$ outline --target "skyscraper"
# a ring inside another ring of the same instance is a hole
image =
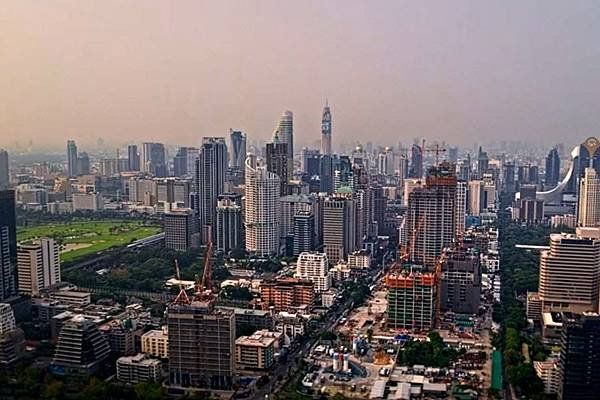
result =
[[[300,210],[293,216],[293,255],[298,256],[301,252],[312,251],[315,246],[315,217],[311,211]]]
[[[479,258],[479,254],[477,252],[461,249],[452,249],[446,248],[440,261],[441,265],[441,309],[452,311],[456,313],[476,314],[479,308],[481,292],[481,268]]]
[[[578,224],[582,227],[591,227],[600,226],[600,179],[595,169],[589,167],[585,169],[583,178],[580,179],[580,183],[578,207]]]
[[[478,153],[477,166],[477,173],[478,179],[482,179],[483,178],[483,174],[486,173],[489,167],[489,159],[487,153],[488,152],[483,151],[481,146],[480,145]]]
[[[279,253],[280,223],[280,178],[262,165],[258,165],[255,156],[249,156],[246,161],[245,191],[245,222],[246,250],[255,253],[260,256]]]
[[[77,161],[78,157],[76,144],[74,140],[67,140],[67,171],[69,177],[74,177],[78,175],[77,165]]]
[[[285,111],[281,117],[279,122],[275,130],[274,135],[277,134],[281,142],[287,144],[288,171],[287,181],[292,180],[293,178],[294,167],[293,158],[294,154],[293,149],[293,113],[290,111]]]
[[[168,306],[167,319],[168,330],[169,382],[171,386],[185,388],[193,388],[215,390],[231,390],[235,371],[235,315],[233,310],[227,309],[216,309],[211,301],[198,301],[194,300],[186,304],[172,304]]]
[[[548,190],[556,187],[559,181],[560,177],[560,159],[557,148],[551,149],[546,158],[545,169],[545,186]]]
[[[411,160],[409,172],[409,177],[414,178],[423,178],[423,150],[418,144],[413,144],[411,152]]]
[[[299,254],[297,264],[297,277],[304,280],[308,280],[314,283],[314,290],[317,292],[323,292],[328,290],[331,285],[331,276],[329,273],[329,262],[326,254],[317,252],[304,252]]]
[[[413,238],[407,238],[407,240],[413,239],[410,244],[410,255],[412,261],[430,268],[434,267],[444,248],[452,245],[456,229],[456,207],[457,179],[452,165],[444,162],[439,166],[430,168],[426,180],[426,187],[417,188],[409,194],[407,216],[407,232],[412,232]]]
[[[8,152],[5,150],[0,148],[0,190],[7,189],[10,183],[9,164]]]
[[[231,156],[230,165],[232,168],[242,172],[243,173],[245,169],[244,163],[246,156],[246,136],[243,132],[239,131],[234,131],[230,129],[230,140],[232,148],[231,149]]]
[[[283,196],[288,194],[288,185],[289,181],[288,179],[289,175],[288,170],[290,166],[288,163],[289,160],[287,155],[288,145],[280,142],[278,134],[276,133],[273,139],[273,143],[268,143],[266,146],[266,162],[267,170],[275,174],[280,177],[280,194]]]
[[[164,145],[161,143],[151,143],[147,142],[142,144],[142,166],[141,164],[142,171],[155,175],[157,177],[167,177],[167,172],[166,155]]]
[[[336,263],[340,260],[345,260],[349,253],[356,250],[356,204],[351,194],[341,193],[336,194],[325,198],[323,205],[323,217],[322,222],[324,251],[331,262]]]
[[[60,249],[58,244],[54,239],[48,238],[44,238],[23,243],[18,244],[18,287],[19,293],[35,296],[39,295],[40,291],[45,288],[56,284],[61,281],[60,261]]]
[[[181,177],[185,176],[188,172],[188,152],[186,147],[181,147],[178,151],[173,160],[173,175],[176,177]]]
[[[139,171],[140,169],[140,157],[138,153],[138,149],[137,145],[128,145],[128,170],[131,171]]]
[[[198,212],[200,222],[202,239],[203,243],[207,243],[210,240],[214,239],[214,231],[216,219],[216,210],[218,195],[225,193],[225,183],[227,172],[227,147],[224,137],[204,137],[202,145],[201,152],[196,164],[195,179],[195,191],[197,194],[198,204],[195,208]]]
[[[164,220],[165,242],[165,248],[172,249],[178,251],[187,251],[193,247],[194,243],[194,235],[196,235],[196,221],[194,221],[194,215],[190,209],[178,209],[165,213]]]
[[[334,190],[334,172],[333,159],[331,155],[321,155],[320,160],[319,170],[320,184],[320,191],[327,193],[332,193]]]
[[[331,145],[332,123],[331,113],[330,108],[327,101],[324,107],[322,116],[321,135],[321,154],[326,155],[331,155],[332,153]]]
[[[216,211],[216,248],[223,251],[228,252],[233,249],[243,249],[243,223],[241,201],[241,196],[234,194],[225,194],[219,196]]]
[[[563,313],[562,320],[561,348],[558,366],[560,373],[560,382],[558,386],[558,400],[597,400],[600,392],[600,316],[596,313],[575,314],[571,313]]]
[[[16,223],[15,206],[15,190],[0,190],[0,301],[1,301],[15,294],[15,280],[13,267],[16,263],[17,253]]]

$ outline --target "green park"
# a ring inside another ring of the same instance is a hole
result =
[[[95,253],[114,248],[125,246],[136,240],[144,238],[162,232],[162,227],[155,225],[149,225],[136,221],[111,220],[97,221],[56,222],[47,224],[18,227],[17,236],[19,241],[24,241],[36,238],[47,237],[54,238],[61,246],[61,259],[63,263],[73,262]]]

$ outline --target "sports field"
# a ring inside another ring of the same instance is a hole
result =
[[[158,233],[162,231],[161,227],[144,225],[138,222],[115,220],[107,220],[103,221],[89,221],[58,223],[21,228],[17,232],[18,241],[32,239],[38,237],[51,237],[57,240],[61,245],[61,262],[67,262],[73,261],[91,254],[115,247],[125,246],[135,240],[144,238]]]

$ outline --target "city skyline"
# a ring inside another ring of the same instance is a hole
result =
[[[10,1],[1,20],[7,41],[1,43],[4,62],[0,67],[0,82],[5,88],[0,97],[0,145],[11,146],[31,140],[40,147],[73,138],[85,146],[101,138],[110,143],[147,140],[197,145],[202,137],[225,135],[229,128],[240,129],[253,139],[268,140],[277,117],[287,108],[295,113],[295,141],[300,146],[320,142],[321,109],[327,98],[334,114],[334,149],[369,137],[372,141],[395,143],[421,136],[464,145],[474,137],[480,140],[533,138],[553,143],[564,137],[593,135],[600,127],[600,119],[593,107],[600,99],[598,93],[589,89],[599,83],[594,67],[600,62],[600,46],[592,39],[598,36],[596,20],[600,6],[594,2],[527,4],[506,2],[484,5],[469,2],[424,4],[381,1],[376,8],[366,3],[326,3],[257,2],[179,3],[175,6],[160,2],[101,3],[79,2],[57,4]]]

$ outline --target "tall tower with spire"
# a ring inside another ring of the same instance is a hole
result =
[[[322,133],[321,140],[321,154],[326,155],[331,155],[331,133],[332,125],[330,108],[328,105],[327,99],[323,110],[321,132]]]

